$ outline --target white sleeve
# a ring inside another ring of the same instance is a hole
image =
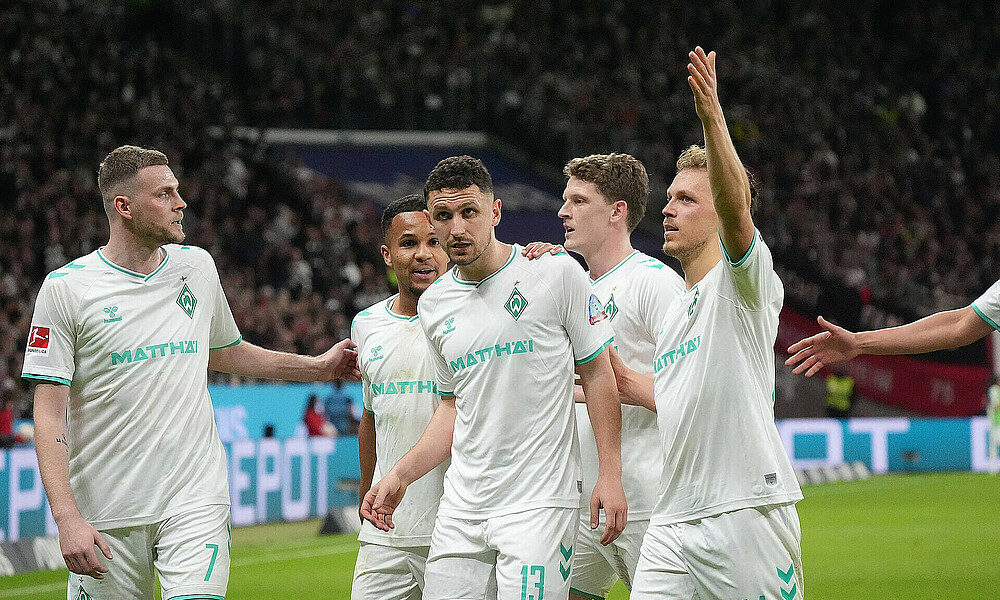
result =
[[[358,365],[361,372],[361,381],[363,392],[363,406],[365,411],[374,414],[372,402],[373,398],[371,390],[371,380],[365,367],[366,363],[361,360],[365,350],[365,335],[358,323],[357,316],[352,322],[350,338],[356,344],[358,355]]]
[[[421,325],[424,332],[424,336],[427,342],[427,351],[430,356],[433,367],[434,378],[438,388],[438,393],[442,396],[455,396],[453,377],[453,373],[446,360],[436,344],[426,326],[427,321],[420,319]]]
[[[773,267],[773,260],[770,250],[764,242],[760,233],[755,229],[753,240],[750,247],[741,259],[734,262],[719,239],[726,264],[729,268],[725,270],[728,280],[732,286],[730,299],[740,307],[750,310],[758,310],[766,306],[776,299],[781,300],[783,296],[783,287]],[[726,294],[726,290],[720,290],[720,293]]]
[[[651,259],[643,262],[636,275],[639,279],[637,283],[638,287],[637,304],[641,320],[647,333],[655,340],[666,314],[667,310],[674,299],[685,292],[684,281],[673,269],[659,261]]]
[[[558,287],[554,288],[553,292],[560,306],[563,325],[573,347],[575,363],[584,364],[597,357],[613,340],[614,336],[602,304],[593,291],[586,274],[569,256],[557,256],[552,259],[559,270]]]
[[[76,326],[73,317],[74,300],[70,295],[70,288],[62,279],[45,279],[37,295],[23,361],[22,378],[71,385],[75,370],[75,352]]]
[[[218,349],[233,346],[242,341],[242,337],[234,318],[223,288],[214,260],[209,255],[208,259],[211,267],[211,272],[216,280],[216,294],[211,325],[209,340],[210,349]]]
[[[997,331],[1000,331],[1000,280],[997,280],[988,290],[972,303],[972,307],[977,314]]]

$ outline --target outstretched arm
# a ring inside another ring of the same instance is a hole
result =
[[[960,347],[977,341],[992,331],[992,327],[976,313],[972,306],[959,309],[940,312],[906,325],[884,329],[854,333],[833,324],[819,316],[818,321],[824,331],[789,346],[788,352],[793,355],[784,362],[787,366],[795,366],[792,373],[812,376],[824,367],[849,360],[861,354],[887,355],[916,354]]]
[[[394,528],[392,514],[402,499],[408,486],[437,466],[450,456],[456,416],[455,396],[443,396],[441,402],[435,411],[421,438],[392,468],[382,479],[373,486],[364,497],[361,507],[361,515],[376,527],[384,531]]]
[[[728,130],[718,95],[718,83],[716,69],[716,55],[714,51],[707,54],[700,46],[689,53],[688,82],[693,92],[696,110],[703,126],[710,184],[719,221],[719,229],[722,242],[729,256],[735,261],[740,260],[750,248],[754,235],[754,227],[751,217],[751,194],[748,176],[745,168],[739,158]]]
[[[331,347],[328,351],[315,357],[293,354],[265,349],[245,341],[229,347],[210,350],[209,369],[243,376],[305,382],[339,379],[354,381],[360,380],[360,372],[357,366],[356,345],[349,339],[345,339]]]
[[[614,375],[609,362],[607,349],[593,360],[576,366],[595,436],[599,460],[598,477],[590,503],[591,512],[590,521],[592,530],[598,526],[600,508],[604,507],[606,518],[606,528],[600,540],[604,546],[616,539],[625,527],[627,519],[627,504],[622,485],[621,444],[621,408],[618,399]]]

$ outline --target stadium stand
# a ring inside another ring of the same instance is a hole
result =
[[[190,242],[213,251],[247,339],[277,348],[313,353],[346,334],[354,309],[389,291],[378,256],[376,210],[371,203],[266,147],[240,144],[227,133],[236,125],[398,129],[486,130],[553,166],[592,151],[623,150],[642,158],[653,177],[654,193],[662,194],[678,150],[701,138],[681,74],[688,49],[698,42],[720,50],[729,123],[742,155],[763,181],[764,195],[757,220],[778,260],[790,303],[806,313],[836,314],[849,327],[875,327],[965,304],[993,282],[1000,267],[1000,124],[994,110],[1000,90],[1000,6],[973,2],[961,9],[924,2],[885,6],[759,0],[737,8],[720,0],[699,3],[497,2],[486,5],[430,1],[331,3],[320,0],[109,2],[11,0],[0,6],[0,272],[0,384],[27,394],[17,376],[35,289],[47,271],[98,246],[106,235],[93,172],[100,158],[118,143],[136,142],[164,149],[180,172],[183,194],[198,202],[185,220]],[[983,361],[982,346],[961,361]],[[222,136],[208,136],[208,126],[221,126]]]

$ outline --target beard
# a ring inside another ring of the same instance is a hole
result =
[[[133,234],[139,239],[149,243],[151,245],[161,245],[173,243],[178,244],[183,242],[186,236],[182,228],[180,232],[171,226],[165,226],[139,218],[133,220]]]

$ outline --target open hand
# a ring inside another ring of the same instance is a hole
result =
[[[793,370],[793,374],[800,374],[805,371],[805,377],[811,377],[826,366],[846,361],[855,357],[860,353],[856,341],[856,334],[827,321],[820,315],[817,320],[823,331],[793,344],[786,350],[793,355],[784,362],[788,366],[798,365]]]

